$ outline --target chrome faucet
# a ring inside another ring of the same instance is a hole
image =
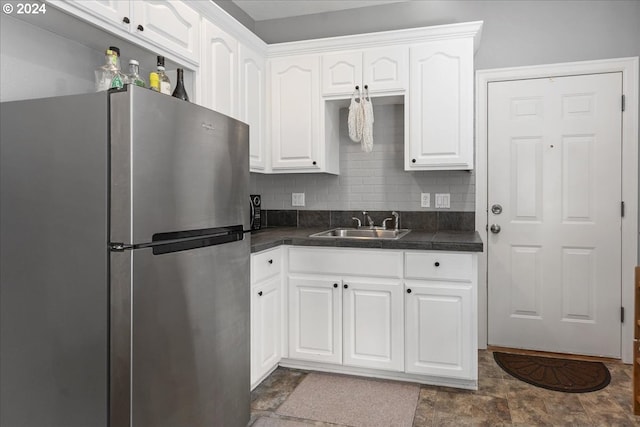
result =
[[[397,230],[399,225],[399,215],[397,212],[393,211],[392,213],[392,217],[389,217],[383,220],[382,225],[384,229],[387,229],[387,222],[393,220],[394,222],[394,230]]]
[[[370,228],[373,228],[374,226],[374,222],[372,219],[369,215],[367,211],[363,211],[363,219],[365,223],[367,223]]]
[[[361,227],[362,224],[360,219],[356,217],[352,217],[352,221],[353,220],[357,222],[356,227],[356,229],[362,228]]]

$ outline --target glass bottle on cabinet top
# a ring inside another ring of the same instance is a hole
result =
[[[146,87],[146,83],[144,79],[139,75],[139,61],[132,59],[129,62],[129,73],[127,77],[127,83],[133,85],[142,87]]]
[[[182,68],[177,68],[177,81],[175,89],[172,96],[189,102],[189,98],[187,94],[186,90],[184,86],[184,72]]]
[[[164,94],[171,95],[171,85],[169,77],[165,74],[165,60],[164,56],[157,56],[157,70],[159,85],[159,92]]]
[[[119,60],[120,52],[118,48],[114,46],[110,46],[105,53],[105,64],[95,71],[95,83],[96,91],[100,91],[107,90],[111,88],[121,88],[124,86],[126,77],[120,70],[120,64]]]

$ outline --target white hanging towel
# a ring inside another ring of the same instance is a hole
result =
[[[363,121],[364,119],[362,106],[360,90],[356,89],[357,90],[353,92],[349,108],[348,121],[348,126],[349,136],[351,140],[355,142],[359,142],[362,140],[363,126]]]
[[[362,108],[363,114],[363,126],[361,146],[363,151],[368,153],[373,151],[373,127],[374,119],[372,102],[368,92],[368,88],[365,88],[365,95],[361,99]]]

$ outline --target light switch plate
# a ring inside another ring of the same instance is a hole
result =
[[[292,206],[305,206],[305,193],[292,193]]]
[[[450,208],[450,193],[436,193],[435,196],[435,208],[443,208],[447,209]]]
[[[421,193],[421,207],[430,207],[430,193]]]

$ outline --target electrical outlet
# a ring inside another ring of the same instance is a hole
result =
[[[292,206],[305,206],[305,193],[292,193]]]
[[[447,209],[450,208],[450,193],[436,193],[435,196],[435,208],[443,208]]]
[[[421,193],[421,207],[430,207],[430,193]]]

